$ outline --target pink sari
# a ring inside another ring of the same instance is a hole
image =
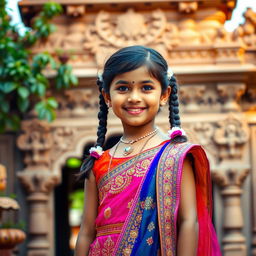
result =
[[[111,170],[108,174],[107,171],[110,158],[109,151],[105,151],[99,160],[95,162],[93,170],[95,175],[99,194],[99,200],[98,215],[95,222],[97,234],[96,233],[96,238],[90,247],[89,256],[108,256],[113,255],[116,244],[125,222],[134,202],[138,196],[142,183],[145,178],[151,163],[155,155],[161,147],[160,145],[151,149],[144,151],[140,154],[139,159],[135,157],[117,158],[113,158]]]
[[[114,168],[108,173],[106,173],[109,161],[109,155],[108,151],[97,161],[94,167],[94,171],[99,192],[99,200],[98,215],[95,222],[97,233],[96,238],[90,247],[89,255],[107,256],[114,255],[142,255],[141,252],[146,256],[152,255],[167,255],[176,256],[177,232],[177,220],[180,196],[180,186],[182,174],[183,161],[188,153],[193,154],[196,185],[198,218],[199,224],[199,229],[198,256],[217,256],[221,255],[215,232],[212,226],[211,219],[211,196],[210,175],[208,161],[204,152],[200,146],[187,143],[173,143],[167,142],[154,148],[145,151],[140,154],[139,159],[135,157],[121,158],[113,158],[113,164]],[[142,195],[150,200],[144,201]],[[149,229],[152,224],[155,229]],[[152,234],[149,240],[148,233]],[[152,222],[151,215],[155,217]],[[149,249],[154,245],[154,250]]]

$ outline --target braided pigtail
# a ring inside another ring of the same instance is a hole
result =
[[[179,109],[178,90],[178,86],[177,81],[174,75],[173,74],[169,80],[169,85],[171,88],[171,93],[169,97],[169,118],[170,128],[179,127],[179,129],[181,125],[179,113]],[[183,135],[182,135],[175,138],[176,141],[183,142],[187,141],[187,137]]]
[[[106,103],[102,94],[103,84],[103,83],[98,77],[97,82],[97,84],[99,88],[100,95],[99,96],[99,110],[98,117],[99,123],[97,133],[97,140],[95,144],[95,147],[103,147],[105,141],[105,137],[107,130],[107,123],[108,107]],[[84,161],[80,169],[80,171],[79,178],[83,179],[89,177],[89,174],[94,164],[94,162],[96,158],[94,156],[90,155]]]

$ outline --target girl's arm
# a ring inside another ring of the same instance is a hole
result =
[[[95,227],[95,220],[97,215],[98,199],[98,192],[94,175],[91,171],[89,178],[90,179],[85,179],[84,190],[85,195],[84,206],[82,221],[78,237],[76,244],[75,252],[75,256],[84,256],[88,255],[89,249],[90,244],[92,243],[95,237],[96,232]]]
[[[189,159],[187,157],[184,162],[181,184],[181,195],[179,212],[178,219],[178,239],[177,256],[195,256],[197,253],[198,231],[197,215],[196,196],[195,180],[193,170]]]

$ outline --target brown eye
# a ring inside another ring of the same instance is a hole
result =
[[[149,85],[144,85],[143,88],[144,91],[149,91],[153,89],[153,86]]]
[[[124,92],[129,90],[130,89],[126,86],[120,86],[115,89],[118,91]]]

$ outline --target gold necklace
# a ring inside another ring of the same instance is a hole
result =
[[[122,135],[122,137],[121,137],[119,142],[121,142],[125,144],[130,144],[130,145],[124,148],[124,150],[123,155],[126,156],[133,152],[134,148],[132,147],[132,143],[133,144],[151,135],[155,135],[157,133],[158,129],[158,128],[159,127],[155,128],[156,129],[152,131],[147,134],[140,137],[139,138],[127,141],[124,140]]]
[[[156,132],[151,135],[153,136],[151,136],[146,140],[141,149],[136,155],[135,159],[134,160],[134,167],[136,170],[136,164],[140,154],[144,149],[149,140],[154,137],[157,133]],[[107,175],[109,179],[109,174],[113,158],[121,141],[120,139],[119,141],[116,145],[114,150],[113,155],[111,155],[108,167],[107,174]],[[159,128],[155,129],[158,130],[158,129]]]

